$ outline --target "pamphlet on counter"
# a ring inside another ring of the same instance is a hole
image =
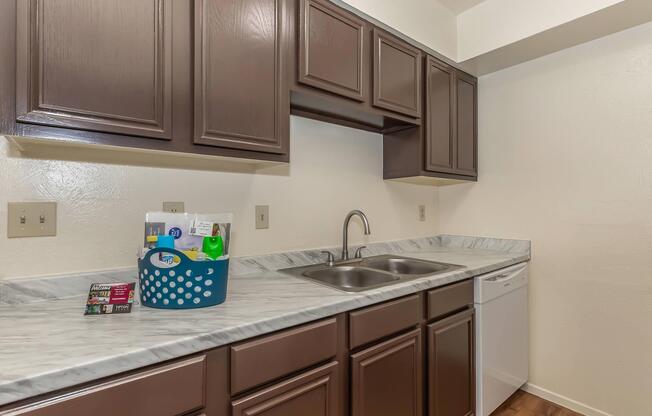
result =
[[[97,315],[108,314],[127,313],[131,312],[133,302],[135,295],[135,282],[130,283],[93,283],[90,288],[85,311],[85,315]]]

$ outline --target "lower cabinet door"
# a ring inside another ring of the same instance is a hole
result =
[[[470,309],[429,325],[427,330],[428,336],[428,398],[429,416],[471,416],[475,414],[475,374],[474,351],[474,310]]]
[[[339,386],[337,362],[332,362],[319,368],[309,371],[238,400],[232,403],[232,416],[338,416]]]
[[[422,368],[423,359],[422,354],[422,333],[419,328],[408,333],[394,338],[366,349],[351,356],[352,416],[421,416],[423,407],[422,392],[423,387]]]

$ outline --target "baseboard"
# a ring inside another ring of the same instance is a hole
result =
[[[571,399],[530,383],[526,383],[521,389],[527,392],[564,407],[586,416],[612,416],[612,415]]]

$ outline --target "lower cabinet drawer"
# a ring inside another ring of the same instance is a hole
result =
[[[335,356],[337,352],[337,319],[328,319],[311,324],[305,325],[237,345],[231,348],[231,394],[235,395],[258,386],[292,374],[308,367],[327,361]]]
[[[423,375],[422,330],[419,328],[366,349],[351,356],[351,416],[422,416],[423,408]]]
[[[474,294],[473,279],[471,279],[432,290],[427,293],[428,306],[427,309],[427,320],[437,319],[453,312],[461,310],[473,305],[474,299]]]
[[[73,392],[5,412],[0,412],[0,416],[114,416],[118,415],[123,416],[178,416],[204,407],[205,367],[205,356],[200,356],[162,366]]]
[[[332,362],[323,366],[307,372],[236,401],[232,402],[232,416],[337,416],[339,407],[339,395],[338,362]]]
[[[349,314],[350,338],[350,343],[349,347],[353,349],[410,328],[415,326],[421,321],[423,316],[422,299],[421,295],[417,294],[354,311]]]

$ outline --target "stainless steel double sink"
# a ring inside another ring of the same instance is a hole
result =
[[[330,265],[323,264],[283,269],[278,271],[349,292],[357,292],[393,284],[406,280],[435,275],[464,267],[457,265],[423,260],[393,255],[381,255],[360,259],[354,259],[340,262]]]

